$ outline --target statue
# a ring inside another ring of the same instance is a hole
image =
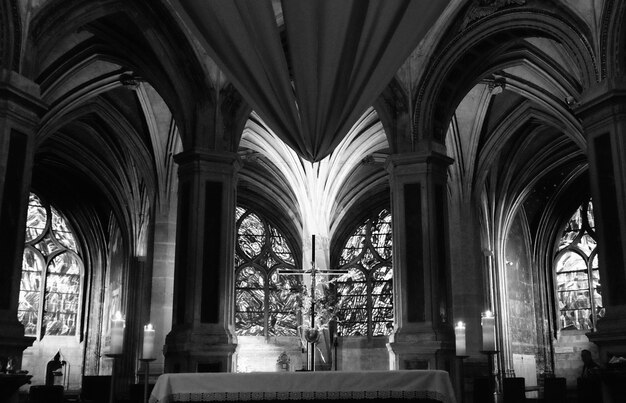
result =
[[[290,358],[284,350],[279,356],[277,361],[276,366],[277,371],[282,372],[289,372],[290,370]]]
[[[63,366],[66,365],[66,362],[60,360],[60,351],[56,353],[53,359],[47,363],[46,369],[45,386],[54,386],[54,380],[55,372]]]

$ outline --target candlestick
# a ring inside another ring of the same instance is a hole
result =
[[[311,274],[311,330],[315,331],[315,291],[316,286],[315,281],[316,281],[315,254],[315,235],[312,235],[312,251]],[[315,371],[315,344],[310,342],[309,343],[310,347],[309,352],[310,356],[308,360],[309,371]]]
[[[143,358],[139,360],[144,363],[144,396],[143,394],[144,399],[143,401],[144,403],[148,403],[149,401],[148,387],[149,383],[149,364],[150,362],[155,360],[155,358]]]
[[[460,320],[455,328],[456,344],[456,356],[466,356],[466,340],[465,327],[465,323]]]
[[[155,331],[152,325],[150,323],[144,327],[143,347],[142,358],[145,359],[155,359],[154,353],[154,349]]]
[[[117,374],[116,376],[117,368],[117,363],[118,359],[122,356],[120,353],[107,353],[104,355],[112,359],[111,372],[111,378],[109,390],[109,403],[113,403],[117,402],[116,393],[116,382]]]
[[[481,353],[487,355],[488,360],[489,376],[489,392],[487,398],[484,402],[492,403],[496,403],[500,402],[498,389],[497,382],[498,374],[496,374],[494,370],[495,366],[495,356],[499,352],[494,350],[490,350],[488,351],[481,351]]]
[[[488,309],[482,316],[481,320],[483,344],[483,351],[496,351],[495,340],[495,318],[492,313]]]
[[[121,354],[123,349],[123,342],[125,322],[122,316],[121,312],[117,311],[111,321],[111,342],[110,347],[109,354]]]

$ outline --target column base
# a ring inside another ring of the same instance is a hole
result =
[[[413,369],[438,369],[451,371],[454,360],[454,348],[452,339],[438,337],[436,333],[430,327],[430,331],[423,331],[427,329],[420,329],[416,328],[411,331],[404,330],[400,330],[390,336],[387,346],[390,358],[390,370]]]
[[[597,331],[592,333],[587,333],[588,340],[598,345],[602,364],[606,365],[609,359],[615,354],[625,356],[626,354],[626,305],[612,306],[607,307],[605,316],[598,321],[597,326]]]
[[[0,329],[3,329],[0,333],[0,361],[2,361],[2,365],[6,365],[6,361],[10,358],[13,358],[14,371],[21,369],[22,354],[25,349],[33,344],[36,337],[24,336],[24,327],[15,317],[15,313],[13,312],[8,313],[4,312],[0,312]],[[8,316],[12,316],[12,318],[8,318]]]
[[[165,373],[193,372],[233,372],[236,367],[236,338],[222,329],[215,329],[212,325],[198,329],[174,329],[167,335],[164,348],[165,364]]]

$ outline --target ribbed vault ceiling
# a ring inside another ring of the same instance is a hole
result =
[[[287,140],[273,122],[262,120],[261,107],[249,116],[239,143],[232,133],[218,133],[229,143],[219,151],[238,151],[244,162],[239,187],[242,200],[261,201],[295,222],[298,231],[327,233],[332,236],[350,209],[382,196],[388,198],[388,179],[382,163],[388,154],[399,150],[398,143],[413,141],[426,119],[416,107],[424,94],[436,117],[447,116],[447,150],[456,161],[450,170],[452,199],[474,200],[486,192],[498,193],[501,203],[511,209],[525,208],[530,223],[540,222],[541,205],[565,193],[586,170],[586,142],[573,110],[590,75],[597,74],[599,64],[592,54],[584,61],[577,52],[592,51],[600,41],[597,35],[603,2],[562,2],[545,8],[564,22],[553,32],[542,31],[542,25],[506,30],[505,17],[467,22],[465,13],[471,12],[474,2],[453,0],[445,11],[446,20],[433,22],[436,30],[424,34],[425,41],[412,43],[413,53],[395,66],[395,82],[400,101],[391,107],[396,115],[384,117],[391,122],[412,121],[405,133],[383,130],[383,113],[372,108],[375,98],[353,117],[354,123],[341,130],[318,131],[324,136],[332,134],[325,153],[313,135],[311,145]],[[209,52],[207,38],[190,27],[172,0],[141,6],[106,0],[93,14],[68,1],[38,2],[33,9],[30,39],[37,57],[27,58],[23,72],[40,85],[43,99],[51,108],[42,121],[34,182],[44,188],[55,182],[75,185],[87,190],[91,199],[106,200],[136,234],[147,202],[153,197],[165,203],[176,184],[172,156],[186,147],[215,147],[221,139],[203,139],[197,131],[217,136],[203,127],[210,119],[198,112],[204,106],[219,101],[224,89],[234,81]],[[271,18],[287,68],[288,90],[297,94],[307,86],[292,87],[291,78],[295,77],[288,16],[279,0],[271,3]],[[139,86],[119,82],[123,74],[138,80]],[[504,83],[504,88],[497,96],[492,88]],[[473,32],[485,33],[487,39],[473,38]],[[571,45],[582,38],[586,41],[575,49]],[[544,7],[528,0],[528,7]],[[338,121],[350,121],[344,112]],[[569,26],[571,39],[562,32]],[[429,93],[431,83],[439,89]],[[251,95],[245,101],[254,106]]]

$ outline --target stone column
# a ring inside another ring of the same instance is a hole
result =
[[[153,268],[151,291],[150,321],[155,328],[155,345],[156,361],[150,364],[151,374],[160,374],[164,372],[164,358],[162,350],[165,343],[165,337],[172,327],[174,278],[175,269],[176,223],[175,211],[176,207],[176,200],[169,203],[156,213],[154,237]]]
[[[597,322],[597,332],[588,334],[589,339],[599,345],[602,361],[607,360],[606,352],[626,352],[626,156],[626,79],[607,79],[587,92],[576,112],[582,121],[587,143],[587,154],[589,162],[589,173],[595,220],[595,230],[598,238],[599,258],[599,266],[603,304],[606,312],[604,317]]]
[[[39,118],[45,108],[39,97],[39,86],[14,72],[0,69],[0,246],[0,330],[0,357],[13,357],[17,360],[16,369],[21,368],[22,351],[33,343],[34,338],[24,336],[24,328],[17,319],[25,229],[34,153],[34,137]]]
[[[450,300],[451,292],[449,273],[448,244],[447,191],[446,187],[447,169],[452,160],[443,153],[428,145],[420,147],[418,152],[390,156],[386,167],[390,174],[393,230],[394,300],[394,332],[390,337],[388,346],[391,369],[450,369],[454,358],[454,340]]]
[[[172,331],[168,334],[164,351],[166,372],[229,372],[236,368],[235,358],[236,340],[234,329],[234,256],[236,189],[236,174],[239,168],[238,158],[235,154],[224,152],[219,153],[201,150],[192,150],[176,155],[175,160],[179,165],[179,181],[177,235],[174,284],[173,322]]]

